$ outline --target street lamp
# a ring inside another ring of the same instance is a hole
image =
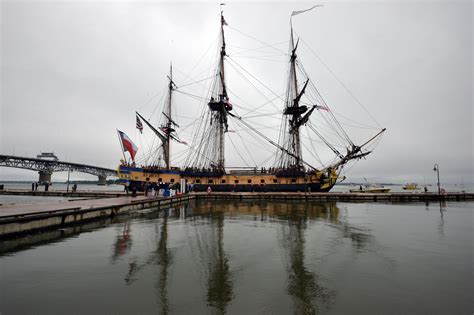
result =
[[[69,192],[70,177],[71,168],[69,166],[68,171],[67,186],[67,192]]]
[[[434,171],[438,172],[437,173],[437,177],[438,181],[437,180],[438,190],[438,195],[442,194],[441,193],[440,186],[439,171],[439,167],[438,164],[434,164],[433,172]]]

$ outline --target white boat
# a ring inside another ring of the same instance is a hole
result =
[[[359,189],[351,189],[350,192],[353,193],[389,193],[391,189],[390,188],[386,188],[382,186],[373,184],[371,185],[360,186]]]

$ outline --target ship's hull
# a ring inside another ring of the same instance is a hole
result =
[[[315,175],[283,176],[261,172],[257,172],[244,174],[223,174],[219,175],[215,174],[211,175],[204,173],[199,173],[191,174],[187,171],[171,170],[164,170],[148,169],[133,167],[120,166],[118,170],[119,177],[127,182],[130,189],[135,188],[142,191],[147,183],[165,183],[167,187],[176,188],[184,180],[186,184],[186,191],[205,192],[296,192],[328,192],[335,184],[337,177],[326,178],[322,180],[317,180]]]
[[[306,192],[328,192],[332,187],[332,186],[322,189],[320,183],[310,183],[306,184],[276,184],[254,185],[245,184],[231,185],[222,185],[216,184],[212,185],[198,184],[193,185],[193,191],[198,192],[203,192],[208,191],[209,188],[211,192]]]

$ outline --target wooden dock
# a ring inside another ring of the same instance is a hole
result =
[[[7,235],[17,234],[42,229],[54,227],[60,227],[85,221],[114,216],[126,213],[139,211],[144,209],[165,207],[195,199],[194,195],[181,195],[183,196],[165,197],[152,197],[138,196],[136,197],[126,196],[114,198],[94,199],[81,200],[48,204],[17,204],[0,206],[0,237]]]
[[[433,193],[387,193],[383,194],[353,193],[273,193],[266,192],[246,193],[194,193],[171,197],[153,197],[140,195],[135,197],[129,195],[113,196],[113,191],[111,196],[106,193],[95,196],[91,199],[45,204],[37,204],[25,205],[17,204],[0,206],[0,240],[3,236],[11,235],[49,228],[60,227],[86,221],[95,220],[106,217],[111,217],[121,214],[135,212],[145,209],[160,209],[160,207],[168,206],[196,199],[201,200],[260,200],[314,202],[419,202],[446,201],[474,201],[474,193],[448,193],[444,195],[440,195]]]
[[[45,190],[38,191],[34,191],[22,189],[9,189],[7,190],[0,190],[0,195],[30,196],[56,197],[86,198],[112,198],[116,197],[127,196],[127,193],[122,191],[99,191],[101,190],[93,191],[77,191],[75,192],[63,190],[57,190],[43,191]]]
[[[315,193],[293,192],[295,193],[253,192],[240,193],[234,192],[226,192],[222,193],[218,192],[207,193],[204,192],[200,193],[194,193],[199,199],[216,200],[268,200],[297,200],[320,201],[358,202],[417,202],[440,201],[474,201],[474,193],[460,193],[454,192],[441,195],[434,193],[416,193],[404,192],[382,193],[351,193],[341,192]]]

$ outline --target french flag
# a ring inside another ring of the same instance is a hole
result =
[[[134,162],[134,158],[138,150],[138,148],[130,139],[124,132],[117,130],[119,134],[120,139],[121,139],[124,151],[128,151],[129,152],[132,159]]]

